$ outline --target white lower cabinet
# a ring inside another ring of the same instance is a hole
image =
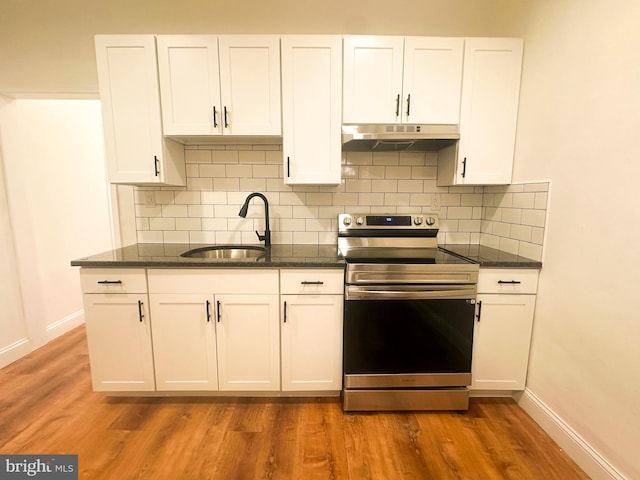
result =
[[[156,385],[157,390],[174,390],[179,391],[202,390],[218,390],[218,376],[215,327],[213,316],[213,294],[166,294],[150,294],[151,312],[153,328],[153,345]]]
[[[282,340],[282,391],[342,390],[342,325],[343,295],[282,295],[283,319],[281,324]]]
[[[279,374],[278,270],[238,270],[218,269],[213,270],[159,269],[148,271],[157,390],[204,391],[276,391],[280,389]]]
[[[155,389],[151,331],[144,270],[138,269],[82,269],[80,274],[83,291],[83,301],[93,389],[97,391],[151,391]]]
[[[280,390],[278,310],[278,295],[245,295],[222,295],[216,296],[218,315],[216,326],[217,336],[219,385],[221,391],[275,391]]]
[[[95,391],[129,392],[133,391],[216,392],[270,392],[339,391],[342,387],[342,345],[343,269],[148,269],[81,269],[81,274],[93,385]]]
[[[342,334],[344,274],[342,270],[328,269],[293,269],[281,271],[281,287],[282,391],[337,391],[342,389]]]
[[[480,390],[511,391],[524,389],[525,385],[536,296],[538,270],[500,269],[481,269],[478,282],[477,315],[474,331],[472,370],[472,390]]]

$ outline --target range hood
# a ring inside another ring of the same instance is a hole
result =
[[[451,124],[406,124],[402,125],[366,124],[342,126],[342,150],[346,152],[363,151],[381,152],[388,151],[412,151],[417,152],[436,151],[456,143],[459,138],[459,126]]]

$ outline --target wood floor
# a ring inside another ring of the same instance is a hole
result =
[[[473,399],[467,413],[448,412],[343,414],[338,399],[304,399],[114,398],[92,392],[84,327],[80,327],[0,371],[0,454],[78,454],[80,479],[228,480],[263,479],[351,479],[355,480],[436,479],[558,479],[567,480],[588,478],[513,401],[506,399]]]

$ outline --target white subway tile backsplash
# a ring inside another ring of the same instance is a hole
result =
[[[535,198],[535,193],[517,193],[513,195],[513,201],[512,206],[515,208],[534,208]]]
[[[209,218],[213,216],[213,205],[187,205],[188,217],[205,217]]]
[[[197,150],[185,149],[185,162],[188,164],[211,163],[212,156],[211,151],[207,150]]]
[[[196,190],[204,191],[209,191],[213,189],[213,179],[211,178],[199,177],[201,178],[191,178],[187,177],[187,191],[198,191]]]
[[[264,231],[263,207],[258,199],[252,202],[247,219],[239,218],[238,212],[247,195],[252,192],[263,192],[269,200],[273,243],[335,243],[337,239],[337,215],[349,211],[378,214],[391,213],[437,213],[441,220],[440,243],[478,243],[537,259],[541,258],[549,188],[548,182],[499,186],[465,186],[441,187],[437,185],[437,153],[351,152],[342,154],[342,182],[336,186],[287,186],[283,180],[283,158],[281,145],[190,145],[185,148],[187,187],[137,187],[134,192],[138,242],[223,243],[258,243],[254,230]],[[150,190],[155,206],[145,207]]]
[[[239,182],[239,178],[214,178],[212,185],[213,185],[211,189],[215,190],[232,191],[239,191],[240,189]]]
[[[235,150],[221,150],[217,151],[212,151],[211,156],[212,162],[218,164],[233,164],[238,163],[239,159],[239,151]]]
[[[189,231],[163,231],[163,237],[162,242],[167,243],[189,243]]]
[[[534,226],[539,227],[545,227],[546,210],[523,210],[522,215],[522,223],[526,225]]]
[[[408,179],[412,178],[411,173],[412,167],[408,166],[386,166],[386,176],[389,178],[404,179]]]
[[[175,230],[179,231],[186,230],[202,230],[202,223],[200,218],[175,218]]]
[[[163,218],[164,217],[188,217],[188,209],[187,205],[163,205],[161,208]]]

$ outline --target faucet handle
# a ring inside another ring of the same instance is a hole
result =
[[[258,231],[255,231],[256,234],[260,242],[261,241],[265,241],[266,237],[266,233],[265,235],[260,235]]]

